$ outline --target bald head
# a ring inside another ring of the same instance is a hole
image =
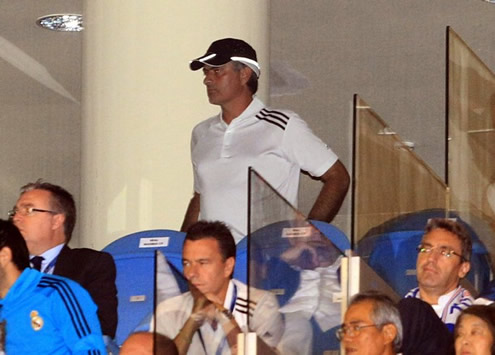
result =
[[[167,337],[160,334],[155,334],[147,332],[138,332],[130,335],[123,344],[120,351],[120,355],[174,355],[178,354],[177,349],[173,341]],[[156,340],[156,347],[155,352],[153,352],[154,336]]]

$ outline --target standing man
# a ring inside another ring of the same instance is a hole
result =
[[[472,250],[472,242],[468,231],[459,223],[450,219],[435,218],[428,221],[421,244],[417,247],[418,253],[416,268],[419,287],[410,291],[405,297],[414,297],[419,298],[431,305],[436,313],[452,332],[453,331],[456,320],[462,310],[472,305],[474,300],[468,291],[459,285],[460,281],[470,271],[470,261]]]
[[[345,354],[366,355],[392,355],[397,354],[402,342],[402,325],[399,312],[389,297],[385,295],[371,291],[357,294],[353,297],[345,314],[343,323],[340,329],[337,330],[337,336],[345,349]]]
[[[291,111],[268,109],[256,96],[260,71],[255,50],[247,43],[239,39],[225,38],[212,43],[205,54],[189,63],[192,70],[202,69],[209,103],[220,106],[221,113],[198,124],[193,130],[191,144],[191,155],[194,173],[194,195],[188,207],[181,230],[185,231],[188,227],[199,219],[224,221],[230,226],[237,243],[247,232],[248,167],[252,167],[259,173],[283,196],[296,207],[300,172],[304,170],[323,182],[323,187],[308,217],[312,219],[330,222],[338,212],[347,192],[350,180],[347,171],[336,155],[315,135],[298,115]]]
[[[20,196],[14,208],[9,214],[14,223],[19,229],[27,244],[31,259],[31,266],[43,272],[66,277],[77,282],[87,290],[98,307],[98,315],[104,335],[114,338],[117,324],[117,292],[115,284],[116,270],[113,259],[110,254],[85,248],[71,250],[68,246],[76,220],[76,210],[74,200],[71,194],[59,186],[38,180],[39,181],[22,186]]]
[[[208,222],[200,221],[189,227],[183,246],[183,273],[189,284],[190,292],[165,300],[158,305],[150,329],[173,340],[177,347],[179,354],[227,354],[236,353],[237,343],[237,334],[248,331],[248,316],[249,318],[249,330],[254,331],[271,349],[277,345],[284,331],[284,325],[275,296],[267,291],[250,288],[248,298],[248,287],[240,281],[231,278],[235,264],[236,246],[232,235],[226,225],[220,222]],[[152,325],[156,322],[156,328]]]
[[[44,274],[29,268],[29,255],[26,243],[16,227],[9,222],[0,219],[0,320],[3,326],[1,338],[5,341],[0,350],[10,354],[106,354],[99,322],[96,313],[96,306],[87,291],[75,282],[61,277]]]

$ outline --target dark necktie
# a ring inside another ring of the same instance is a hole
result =
[[[35,256],[30,259],[30,263],[31,262],[33,268],[39,271],[41,270],[41,266],[42,262],[44,259],[44,257],[40,256]]]

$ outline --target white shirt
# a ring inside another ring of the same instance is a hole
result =
[[[247,312],[249,308],[252,315],[250,319],[250,329],[255,332],[270,346],[276,346],[280,339],[284,330],[283,318],[278,311],[278,304],[275,296],[266,291],[251,288],[249,296],[252,306],[248,308],[247,299],[247,286],[238,280],[230,280],[224,304],[225,308],[230,310],[240,328],[244,332],[248,331],[247,326]],[[168,299],[158,304],[156,312],[156,331],[172,339],[176,337],[191,314],[194,301],[190,291],[179,296]],[[231,354],[230,349],[226,340],[222,327],[218,326],[215,331],[209,323],[205,322],[194,335],[187,354]],[[152,320],[149,329],[153,329],[154,320]]]
[[[194,172],[194,191],[200,194],[200,218],[206,220],[219,220],[229,224],[237,243],[247,234],[248,172],[248,168],[253,167],[264,179],[293,205],[297,207],[297,199],[300,170],[304,170],[316,177],[322,176],[338,159],[334,152],[312,132],[305,122],[296,113],[285,110],[270,111],[259,99],[254,98],[246,110],[228,125],[224,122],[219,114],[200,123],[193,130],[191,144],[191,156]]]

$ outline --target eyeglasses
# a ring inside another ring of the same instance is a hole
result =
[[[465,260],[463,256],[450,249],[446,247],[436,247],[426,246],[422,244],[421,244],[415,249],[417,250],[419,254],[428,254],[434,251],[447,258],[449,258],[453,256],[454,255],[459,257],[463,260]]]
[[[342,325],[336,332],[336,336],[340,342],[341,342],[346,335],[351,336],[358,336],[360,333],[362,329],[370,327],[380,327],[381,325],[372,324],[370,325],[352,325],[348,326]]]
[[[19,214],[23,216],[30,216],[34,214],[36,212],[42,212],[54,214],[58,214],[59,212],[43,209],[36,208],[31,206],[27,207],[28,206],[24,207],[19,207],[21,208],[14,207],[12,210],[8,211],[8,216],[9,218],[13,218],[16,214]]]

